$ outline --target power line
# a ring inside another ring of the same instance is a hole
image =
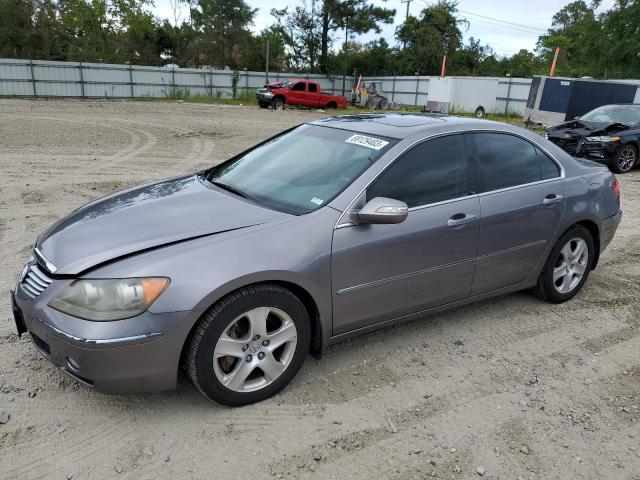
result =
[[[459,11],[467,14],[483,18],[497,22],[513,25],[519,27],[523,27],[527,29],[534,30],[547,33],[547,29],[544,29],[536,27],[532,27],[528,25],[521,24],[484,15],[460,9]]]
[[[482,18],[487,20],[474,19],[472,20],[500,27],[521,31],[527,33],[546,33],[547,29],[538,28],[510,21],[488,16],[465,10],[459,9],[457,11],[473,16]],[[433,6],[429,2],[429,0],[422,0],[426,6]],[[499,23],[492,23],[497,22]]]

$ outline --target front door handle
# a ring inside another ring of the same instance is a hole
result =
[[[454,228],[461,228],[466,224],[473,221],[477,218],[476,215],[470,214],[459,213],[459,214],[454,215],[447,220],[447,226]]]
[[[562,195],[554,194],[548,194],[543,200],[543,205],[551,205],[562,201],[563,200],[563,196]]]

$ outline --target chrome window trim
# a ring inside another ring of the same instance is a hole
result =
[[[439,137],[458,134],[489,133],[506,134],[515,136],[524,140],[543,151],[558,167],[560,171],[560,175],[552,178],[504,188],[465,196],[413,207],[409,208],[409,212],[423,209],[465,199],[476,197],[480,197],[512,190],[565,179],[565,169],[546,148],[534,142],[520,133],[503,130],[481,129],[473,130],[457,130],[429,135],[413,142],[393,157],[385,167],[377,174],[362,188],[348,205],[338,219],[334,226],[334,230],[354,226],[356,225],[352,222],[341,222],[344,216],[350,213],[353,205],[368,187],[406,152],[418,144]]]

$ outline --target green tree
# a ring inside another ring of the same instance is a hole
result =
[[[465,20],[457,18],[457,3],[445,0],[439,0],[437,4],[430,6],[423,10],[418,18],[409,16],[403,24],[396,29],[396,39],[407,46],[401,51],[399,60],[402,71],[406,74],[435,74],[439,73],[441,62],[444,54],[450,55],[462,46],[462,33],[459,26],[465,24]]]
[[[197,53],[196,64],[202,60],[208,64],[219,67],[228,66],[236,69],[240,62],[239,53],[243,43],[247,41],[250,35],[249,27],[253,22],[257,10],[250,7],[242,0],[199,0],[191,12],[195,27],[201,33],[202,41],[201,45],[197,47]]]

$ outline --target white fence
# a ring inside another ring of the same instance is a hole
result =
[[[172,68],[110,64],[11,59],[0,59],[0,96],[55,97],[100,98],[173,97],[178,93],[184,94],[231,98],[235,89],[236,95],[252,94],[254,89],[261,87],[265,84],[265,72],[238,71],[184,68]],[[449,102],[454,110],[474,111],[474,97],[489,96],[491,100],[485,110],[489,112],[523,114],[531,79],[485,78],[483,85],[494,85],[483,92],[477,91],[478,86],[470,83],[475,77],[446,77],[458,85],[444,98],[430,98],[430,83],[442,80],[433,76],[386,76],[366,79],[380,81],[385,94],[390,100],[407,105],[424,105],[428,99]],[[319,82],[323,90],[336,94],[342,94],[342,76],[328,77],[324,75],[271,72],[270,81],[291,77],[303,77]],[[353,83],[353,77],[346,77],[346,92],[350,92]]]

